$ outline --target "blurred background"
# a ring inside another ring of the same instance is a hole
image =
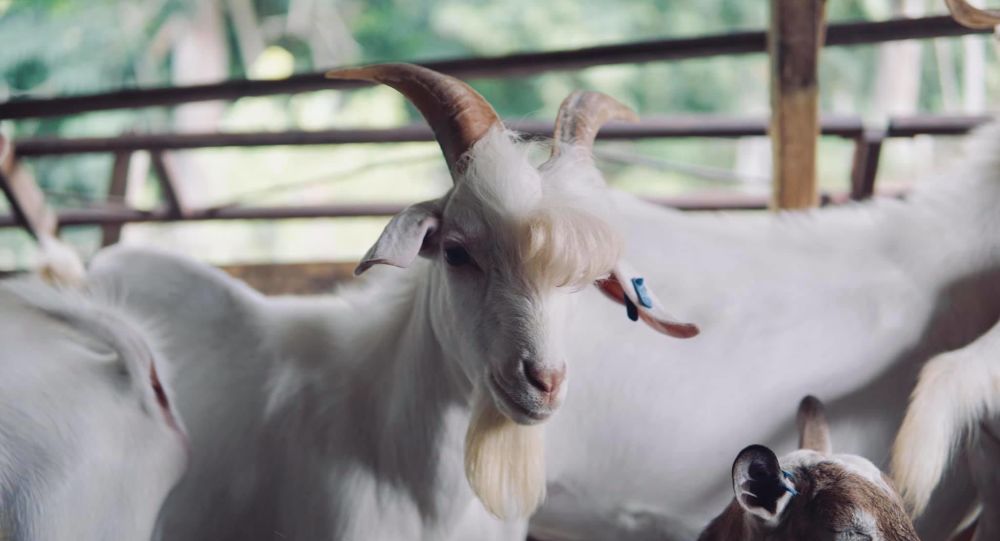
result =
[[[343,65],[387,61],[416,61],[561,49],[766,28],[768,2],[741,0],[505,0],[0,0],[0,101],[22,96],[52,97],[140,87],[210,83],[232,78],[271,79]],[[435,143],[406,143],[182,151],[170,153],[176,179],[193,206],[310,204],[364,202],[408,203],[441,195],[451,182]],[[996,47],[988,35],[824,49],[820,73],[822,114],[858,115],[874,124],[890,115],[924,112],[981,113],[997,102],[1000,85]],[[470,81],[505,118],[552,120],[561,100],[575,88],[602,90],[633,106],[641,115],[726,114],[764,118],[768,113],[768,63],[763,54],[596,68],[505,80]],[[419,121],[418,113],[390,88],[368,88],[349,92],[329,91],[188,105],[3,122],[0,129],[6,136],[113,136],[128,132],[195,132],[401,126]],[[122,241],[172,248],[214,263],[355,261],[376,237],[386,218],[344,218],[272,221],[126,225]],[[669,139],[600,143],[599,163],[613,186],[646,195],[735,192],[769,194],[770,150],[767,138],[737,139]],[[83,207],[105,201],[113,158],[108,154],[36,158],[26,161],[54,207]],[[887,140],[879,170],[879,188],[907,185],[955,151],[955,140],[921,138]],[[947,13],[942,0],[830,0],[827,6],[828,23]],[[853,145],[849,139],[823,138],[819,148],[820,188],[837,191],[847,190]],[[23,268],[31,263],[35,247],[25,231],[0,229],[0,269]],[[101,246],[99,227],[66,227],[62,235],[86,256]],[[156,182],[138,182],[128,200],[149,208],[160,200]],[[139,179],[150,176],[149,158],[138,152],[128,172]]]

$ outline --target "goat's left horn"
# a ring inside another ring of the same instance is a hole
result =
[[[614,120],[632,122],[636,122],[640,119],[630,108],[613,98],[603,93],[588,91],[575,91],[564,100],[559,109],[555,125],[552,158],[558,157],[563,145],[581,146],[588,149],[592,148],[597,133],[605,123]]]
[[[1000,26],[1000,11],[983,9],[978,8],[971,5],[965,0],[944,0],[954,20],[967,27],[975,29],[993,29]]]
[[[363,67],[333,70],[326,73],[326,78],[360,80],[385,84],[400,92],[416,106],[430,126],[443,152],[453,176],[457,181],[459,160],[466,151],[495,125],[500,125],[499,117],[487,101],[467,84],[457,79],[417,65],[401,63],[390,63]]]

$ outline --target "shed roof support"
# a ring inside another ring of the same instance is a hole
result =
[[[818,105],[818,57],[824,38],[824,16],[825,0],[771,0],[771,22],[768,39],[771,73],[771,96],[772,118],[770,126],[773,157],[773,190],[772,207],[778,209],[796,209],[814,206],[818,203],[816,181],[816,149],[819,132]]]

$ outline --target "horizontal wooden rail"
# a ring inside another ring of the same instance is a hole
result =
[[[289,146],[433,141],[433,135],[427,125],[412,125],[397,128],[381,129],[347,129],[307,131],[182,134],[130,134],[119,137],[91,138],[21,138],[14,143],[18,157],[108,152],[155,151],[226,147]],[[609,124],[600,131],[599,138],[605,140],[626,140],[648,138],[727,137],[765,136],[768,128],[766,118],[707,116],[652,117],[635,124]],[[920,134],[941,135],[960,135],[990,119],[985,116],[932,116],[894,117],[888,124],[886,135],[890,137],[909,137]],[[821,132],[826,135],[853,138],[861,136],[866,129],[860,118],[833,117],[822,119]],[[533,137],[549,137],[552,132],[552,123],[537,121],[509,122],[512,129]]]
[[[766,33],[762,31],[746,31],[709,36],[655,40],[561,51],[522,53],[493,57],[478,57],[422,62],[424,66],[446,73],[468,79],[525,76],[557,71],[575,70],[602,65],[641,63],[735,54],[764,53],[766,49]],[[103,110],[175,105],[185,103],[212,100],[233,100],[245,97],[285,94],[326,89],[358,87],[358,82],[325,80],[323,73],[308,73],[277,80],[232,80],[213,84],[121,90],[113,92],[53,98],[16,99],[0,104],[0,119],[14,119],[58,116]],[[825,46],[857,45],[899,40],[954,36],[990,32],[966,28],[958,24],[949,16],[833,24],[827,27]]]

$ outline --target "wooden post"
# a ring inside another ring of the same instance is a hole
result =
[[[772,209],[795,209],[811,207],[817,205],[816,158],[817,139],[819,134],[818,111],[818,64],[819,52],[825,37],[824,16],[825,0],[770,0],[771,22],[768,37],[771,73],[771,95],[772,117],[770,128],[773,158],[773,186]]]

